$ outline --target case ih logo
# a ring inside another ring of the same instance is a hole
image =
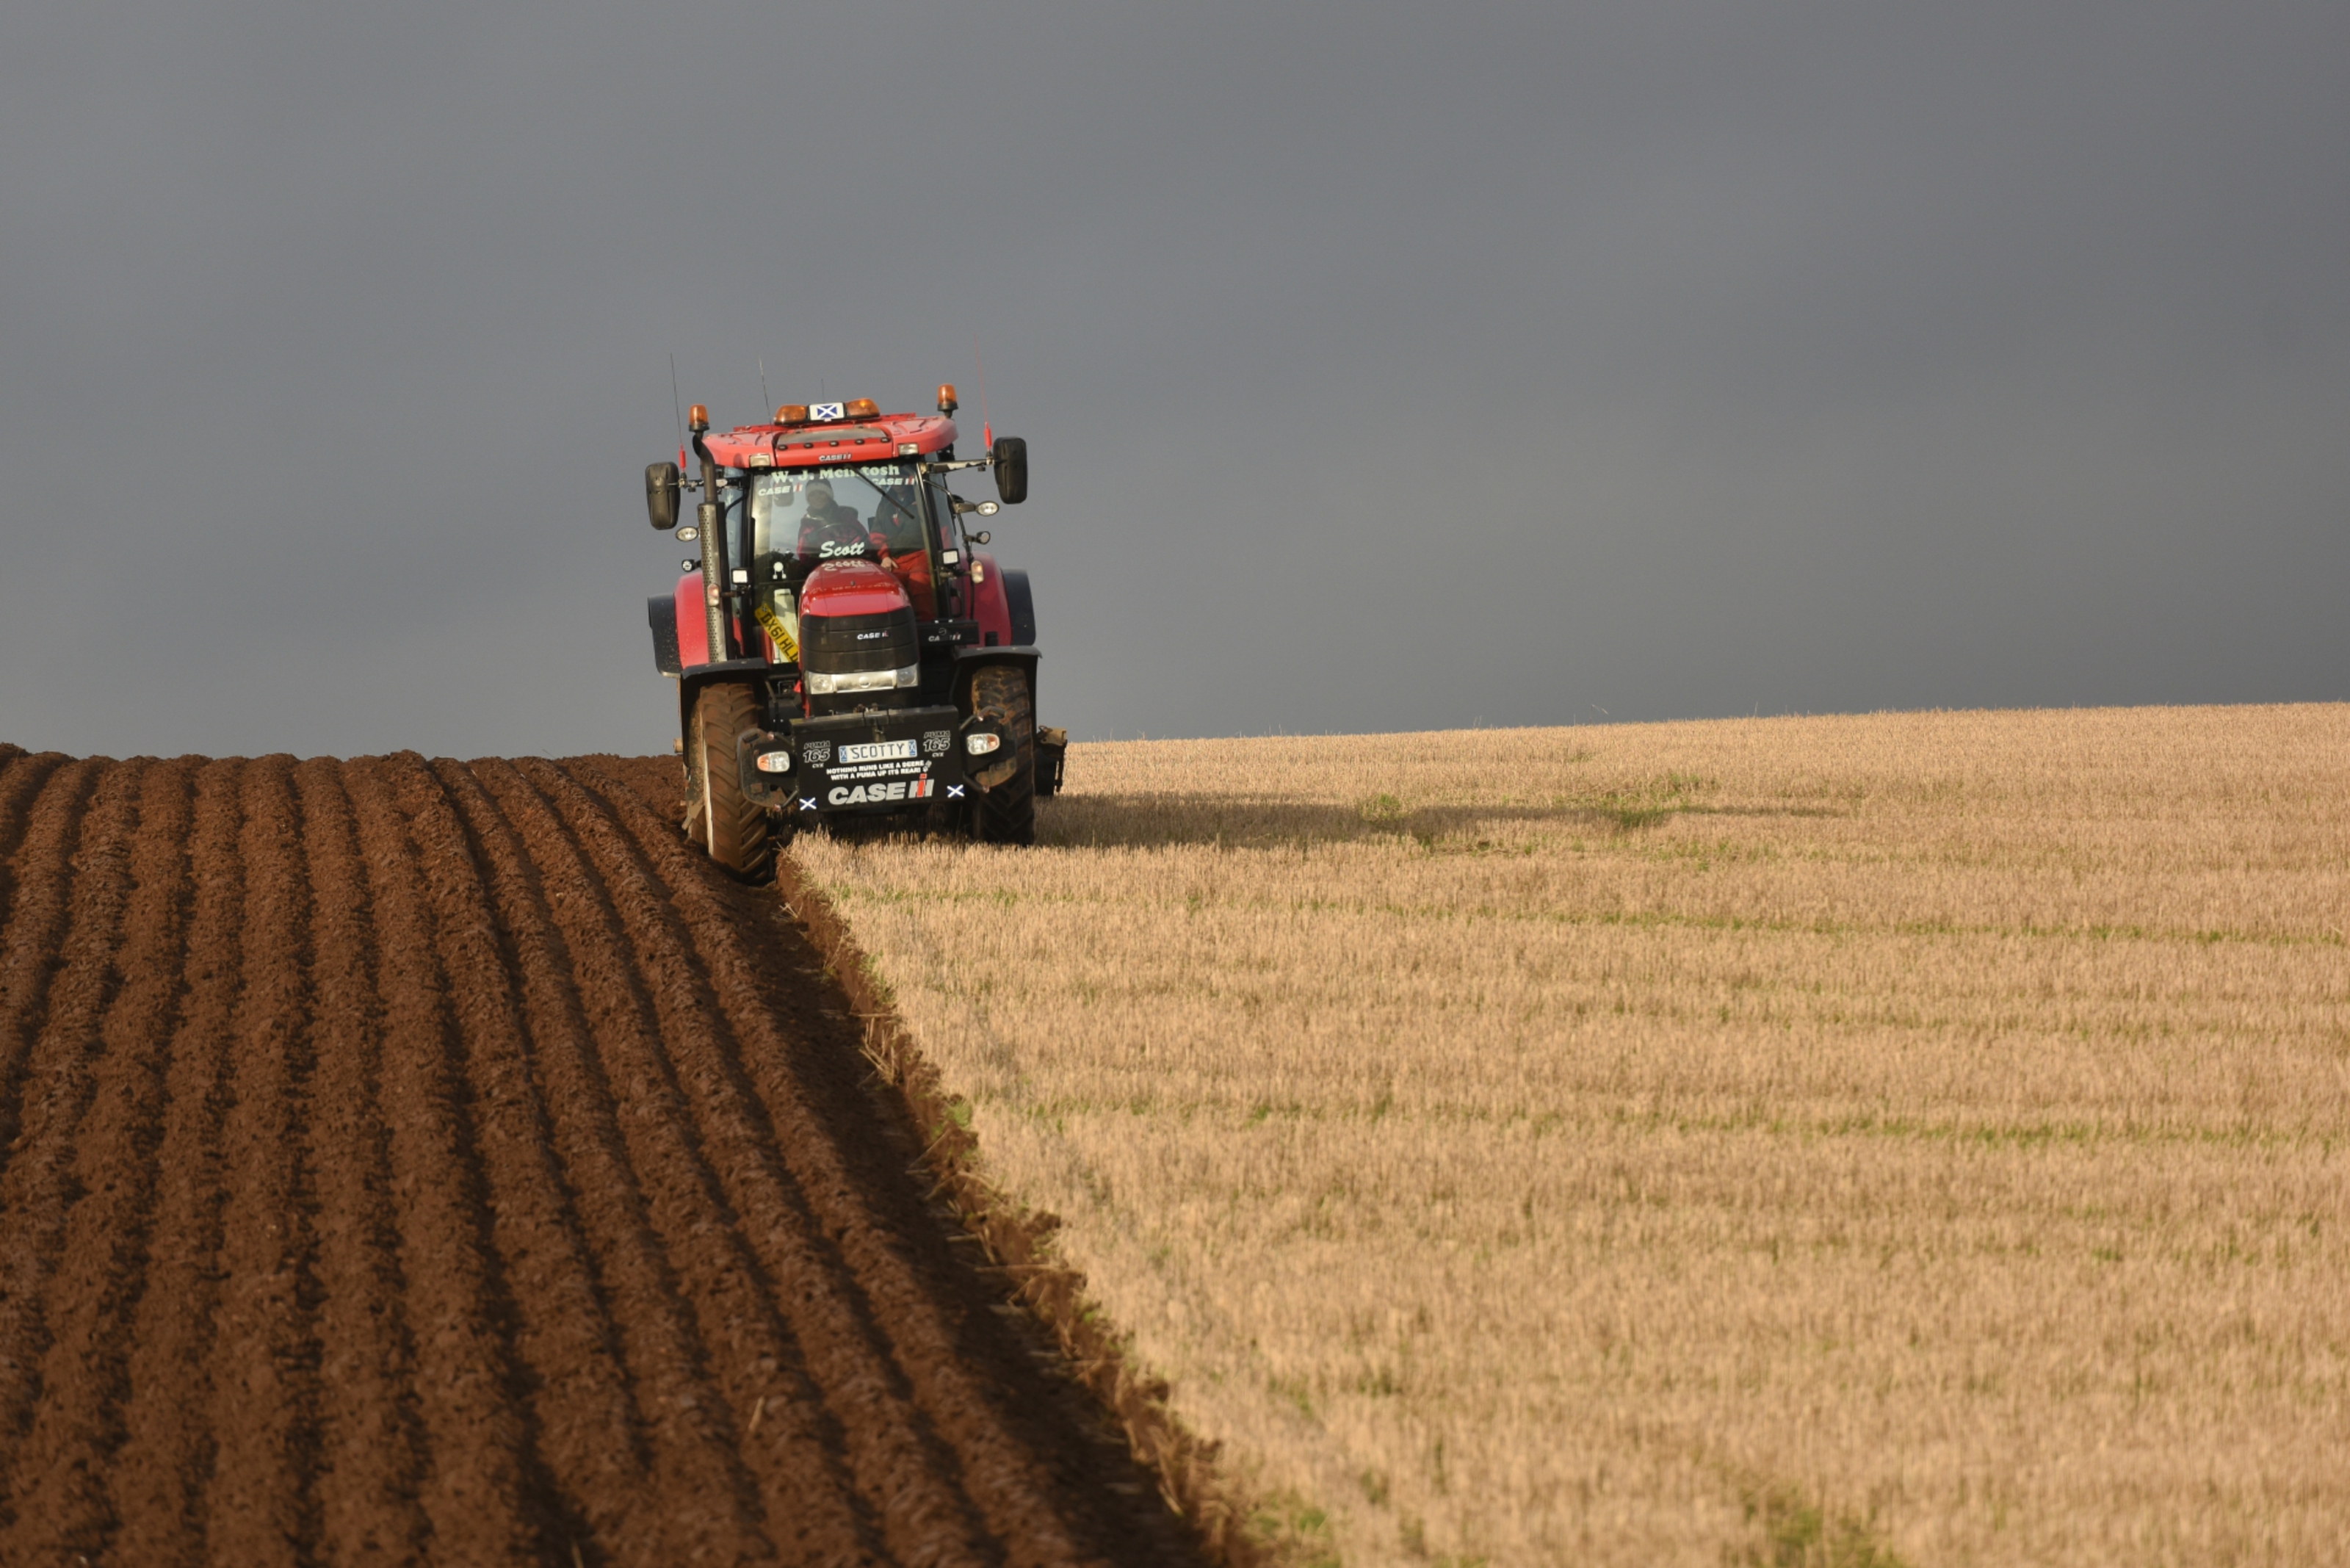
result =
[[[868,784],[835,786],[827,794],[827,804],[834,805],[857,805],[931,798],[935,794],[936,781],[925,777],[910,780],[878,782]],[[950,794],[960,794],[960,789],[953,789]]]

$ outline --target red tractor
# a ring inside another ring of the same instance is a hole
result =
[[[701,546],[671,593],[648,601],[658,666],[678,680],[686,789],[684,830],[739,877],[764,875],[776,842],[802,826],[909,826],[1017,845],[1033,841],[1035,799],[1059,788],[1066,735],[1035,726],[1035,624],[1028,577],[975,552],[991,535],[963,528],[965,517],[993,515],[999,504],[954,495],[949,477],[961,470],[991,469],[1002,504],[1020,504],[1027,493],[1025,442],[1004,437],[977,458],[957,459],[954,388],[941,387],[937,414],[881,414],[870,400],[782,407],[771,421],[713,433],[700,404],[688,420],[701,476],[686,481],[673,462],[649,465],[645,480],[650,524]],[[680,527],[681,490],[699,491],[698,521]]]

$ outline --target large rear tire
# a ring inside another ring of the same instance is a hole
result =
[[[992,664],[974,672],[971,691],[972,711],[1002,725],[1013,740],[1013,754],[981,771],[981,780],[994,776],[1008,765],[1010,770],[990,786],[981,788],[974,808],[976,836],[982,842],[1024,845],[1034,843],[1035,799],[1035,746],[1033,702],[1026,675],[1015,667]]]
[[[720,866],[740,880],[763,880],[772,870],[773,840],[766,811],[743,794],[738,771],[737,740],[742,732],[763,727],[764,711],[754,693],[745,686],[722,683],[706,686],[698,693],[687,744],[689,831]]]

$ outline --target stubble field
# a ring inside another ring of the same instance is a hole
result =
[[[922,1047],[961,1093],[996,1182],[1065,1220],[1060,1246],[1176,1403],[1304,1545],[1355,1563],[2332,1563],[2350,1528],[2350,706],[1902,715],[1370,737],[1079,745],[1034,852],[802,839],[793,854],[846,919]]]

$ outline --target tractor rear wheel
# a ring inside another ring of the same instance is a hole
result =
[[[983,784],[974,807],[976,836],[982,842],[1028,845],[1034,842],[1036,779],[1034,711],[1027,676],[1016,667],[992,664],[974,672],[971,688],[972,710],[1003,726],[1012,741],[1011,755],[992,759],[993,765],[978,771],[975,781]]]
[[[772,840],[766,812],[744,794],[738,771],[737,739],[743,731],[763,727],[764,712],[753,692],[743,685],[720,683],[703,687],[697,696],[687,747],[689,832],[727,872],[743,880],[761,880],[771,871]]]

